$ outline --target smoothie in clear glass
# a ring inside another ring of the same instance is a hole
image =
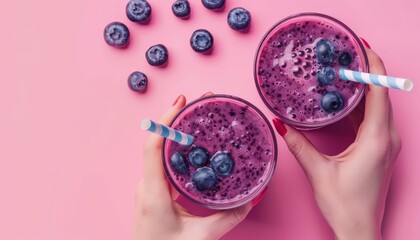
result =
[[[250,201],[255,197],[265,188],[272,176],[276,165],[277,153],[277,146],[273,130],[268,120],[257,108],[250,103],[242,99],[228,95],[214,95],[201,98],[185,106],[172,121],[171,127],[194,137],[194,142],[190,147],[165,139],[163,147],[163,162],[166,174],[171,183],[184,197],[210,209],[228,209],[242,205]]]
[[[291,16],[281,21],[268,31],[261,42],[256,55],[254,69],[255,82],[259,93],[264,102],[272,112],[286,123],[293,125],[298,128],[307,130],[322,127],[338,121],[350,113],[362,99],[365,85],[358,83],[340,80],[338,74],[340,68],[344,68],[357,71],[368,72],[368,62],[364,48],[358,37],[343,23],[326,15],[315,13],[304,13]]]

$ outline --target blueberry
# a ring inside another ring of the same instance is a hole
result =
[[[349,66],[351,63],[353,59],[350,53],[345,51],[343,51],[338,57],[338,61],[341,66]]]
[[[228,153],[219,151],[211,158],[210,163],[211,161],[211,166],[216,173],[217,175],[225,177],[230,175],[232,173],[234,166],[234,161]]]
[[[131,0],[127,3],[126,10],[126,14],[129,19],[130,20],[134,22],[143,23],[147,23],[150,19],[152,10],[150,4],[145,0]]]
[[[215,173],[212,168],[207,167],[203,167],[198,169],[193,173],[192,177],[192,181],[193,185],[198,191],[202,191],[211,189],[216,183],[217,179],[217,177]]]
[[[147,88],[148,80],[147,76],[143,73],[138,71],[134,71],[136,72],[131,73],[129,77],[128,78],[128,84],[129,88],[133,91],[140,92],[140,93],[145,92]]]
[[[320,39],[316,44],[316,56],[318,60],[321,64],[327,65],[332,63],[334,59],[334,50],[332,45],[331,42],[325,39]]]
[[[168,57],[168,53],[167,49],[164,45],[160,44],[158,44],[153,46],[148,49],[145,55],[147,60],[150,65],[155,66],[161,66],[167,63]]]
[[[191,165],[197,168],[205,166],[207,163],[209,158],[208,154],[203,148],[197,147],[188,153],[189,163],[190,161]]]
[[[246,9],[239,7],[232,9],[229,13],[227,19],[228,24],[232,29],[240,31],[242,30],[246,30],[249,26],[251,21],[251,17],[250,13]]]
[[[336,76],[336,74],[333,68],[329,67],[324,67],[319,71],[318,71],[317,75],[317,79],[319,83],[321,86],[332,85],[332,83]]]
[[[201,53],[206,53],[210,51],[212,49],[213,45],[213,37],[210,32],[204,29],[200,29],[195,31],[194,31],[190,39],[190,44],[194,51]]]
[[[170,162],[172,169],[176,172],[180,174],[186,174],[188,171],[188,167],[187,162],[183,156],[178,152],[175,152],[171,157]]]
[[[114,47],[120,48],[124,48],[128,46],[130,33],[128,28],[127,27],[127,26],[122,23],[118,22],[112,22],[105,27],[104,32],[104,38],[107,44]]]
[[[175,16],[181,18],[188,18],[190,14],[191,11],[189,2],[187,1],[189,0],[178,0],[174,2],[172,6],[172,11]]]
[[[344,107],[344,103],[343,96],[339,93],[335,91],[331,92],[328,92],[323,95],[321,101],[321,106],[327,113],[331,113],[336,112],[340,110]]]
[[[213,10],[220,9],[224,6],[225,2],[225,0],[202,0],[202,4],[208,9]]]

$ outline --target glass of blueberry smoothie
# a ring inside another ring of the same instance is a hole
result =
[[[301,13],[283,19],[268,31],[261,41],[255,58],[254,73],[256,86],[261,97],[270,110],[283,121],[300,129],[307,130],[319,128],[335,122],[343,118],[351,112],[362,99],[365,85],[358,83],[340,80],[338,74],[340,68],[344,68],[357,71],[368,72],[368,62],[365,50],[361,42],[355,33],[343,23],[329,16],[317,13]]]
[[[163,145],[163,163],[166,174],[172,184],[185,198],[211,209],[228,209],[240,206],[250,201],[260,193],[266,187],[274,172],[277,158],[277,144],[273,130],[268,120],[254,105],[240,98],[228,95],[213,95],[203,97],[188,104],[181,110],[171,123],[171,127],[194,137],[193,145],[187,146],[165,139]]]

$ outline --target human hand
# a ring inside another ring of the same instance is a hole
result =
[[[165,177],[162,161],[162,150],[163,138],[157,135],[151,134],[147,140],[143,148],[143,169],[142,178],[136,190],[136,204],[135,217],[133,231],[133,240],[146,240],[150,239],[157,240],[171,240],[180,239],[185,240],[192,239],[196,240],[203,239],[218,239],[229,231],[242,221],[247,215],[260,198],[255,201],[234,209],[220,211],[212,215],[205,217],[194,216],[174,201],[179,195]],[[159,122],[168,126],[177,113],[186,103],[185,97],[181,95],[162,117]]]
[[[365,97],[364,115],[356,126],[357,134],[355,141],[343,152],[335,156],[330,156],[320,153],[303,134],[290,126],[284,124],[278,119],[273,120],[277,130],[283,137],[289,149],[298,161],[310,182],[315,199],[322,214],[334,232],[336,239],[381,239],[381,224],[384,212],[385,202],[395,160],[401,148],[401,139],[395,127],[390,99],[387,88],[369,85]],[[381,59],[371,49],[366,49],[372,73],[386,75],[385,68]]]

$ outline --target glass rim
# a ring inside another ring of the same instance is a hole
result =
[[[260,53],[263,45],[271,33],[280,25],[292,19],[303,17],[314,17],[324,18],[331,21],[344,28],[353,38],[357,43],[357,47],[361,50],[363,57],[362,62],[364,59],[366,72],[369,72],[369,63],[366,51],[364,46],[359,37],[345,24],[341,21],[335,18],[328,15],[322,13],[312,12],[303,12],[301,13],[293,14],[282,19],[276,22],[264,35],[260,41],[258,45],[254,60],[253,68],[255,85],[257,89],[259,95],[268,109],[276,116],[286,123],[294,126],[301,130],[311,130],[323,127],[337,122],[341,120],[350,114],[358,105],[361,101],[364,95],[366,87],[366,83],[363,87],[357,98],[346,110],[346,114],[342,114],[329,121],[322,123],[303,123],[291,120],[285,117],[279,113],[272,107],[263,94],[260,88],[258,79],[259,80],[257,72],[257,65],[259,58]]]
[[[204,96],[194,100],[185,105],[175,116],[171,121],[170,125],[169,123],[170,128],[180,115],[188,109],[198,103],[209,99],[218,98],[233,100],[239,102],[248,106],[252,108],[261,118],[266,124],[269,130],[273,143],[273,161],[270,169],[266,179],[263,183],[259,185],[259,189],[246,197],[241,199],[234,202],[235,204],[228,203],[216,204],[207,204],[199,201],[193,198],[178,186],[171,176],[168,168],[166,159],[165,154],[165,150],[167,145],[167,141],[172,141],[165,138],[163,139],[162,152],[162,159],[166,176],[169,180],[172,186],[185,198],[193,202],[210,209],[219,210],[223,210],[235,208],[243,205],[251,201],[261,193],[265,188],[271,180],[274,174],[276,168],[278,155],[278,149],[277,142],[274,130],[270,123],[268,119],[255,105],[244,99],[232,95],[224,94],[212,94],[214,95]],[[229,204],[230,206],[224,206]],[[245,201],[242,199],[246,199]]]

